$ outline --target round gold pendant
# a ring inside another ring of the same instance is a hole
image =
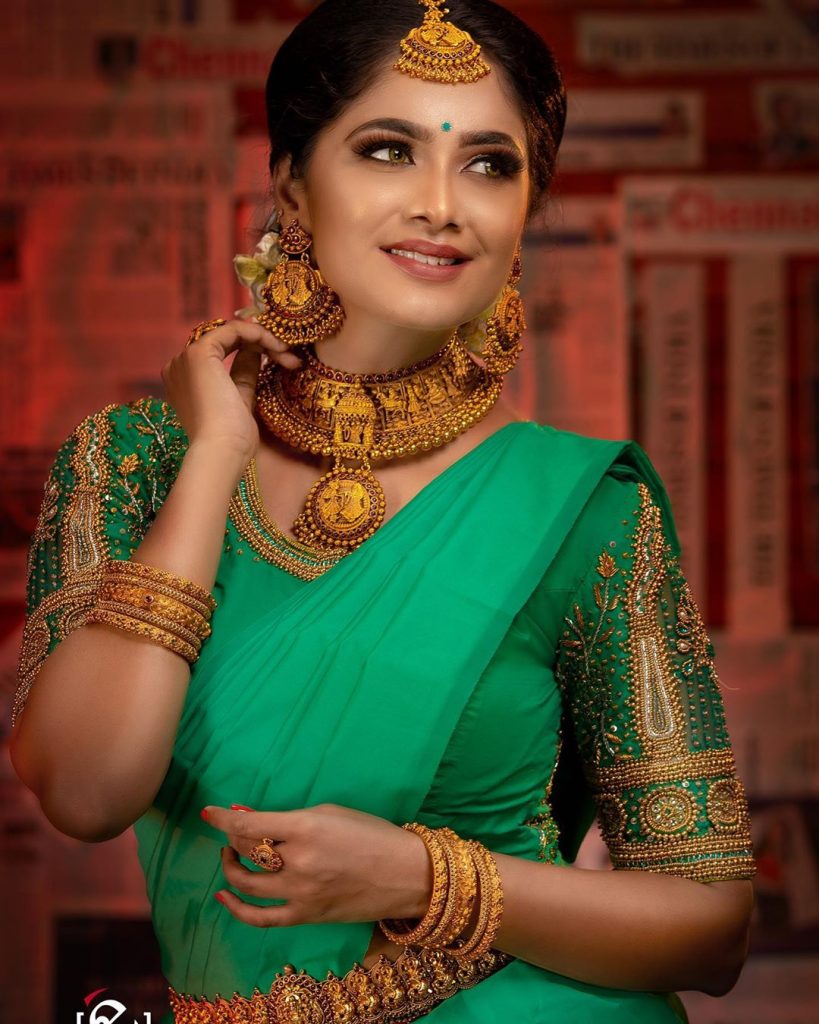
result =
[[[335,467],[314,484],[307,496],[305,508],[293,525],[294,534],[304,543],[332,547],[351,548],[356,547],[374,533],[383,522],[386,505],[383,489],[369,470],[362,468]]]

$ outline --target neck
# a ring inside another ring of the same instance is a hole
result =
[[[345,372],[359,374],[383,373],[401,369],[423,360],[442,349],[453,333],[454,325],[446,328],[426,331],[381,323],[370,322],[364,325],[348,314],[340,331],[332,337],[315,342],[313,347],[316,357],[328,367]]]

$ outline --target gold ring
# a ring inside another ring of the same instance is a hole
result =
[[[189,346],[195,341],[199,340],[205,332],[226,324],[228,322],[223,318],[216,318],[211,320],[203,321],[196,325],[190,335],[186,343],[185,348]]]
[[[251,860],[264,869],[270,871],[279,871],[283,866],[283,860],[281,856],[274,848],[274,841],[269,838],[263,838],[260,842],[253,846],[248,855]]]

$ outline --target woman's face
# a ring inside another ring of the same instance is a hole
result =
[[[313,236],[313,259],[349,314],[406,328],[435,331],[447,330],[476,316],[497,296],[507,277],[525,222],[530,181],[524,123],[513,100],[503,91],[500,69],[490,63],[491,72],[475,83],[444,84],[415,79],[388,66],[373,86],[319,135],[303,181],[294,181],[285,223],[294,215]],[[459,268],[440,270],[387,254],[387,248],[411,249],[418,241],[454,247],[466,258]],[[370,124],[390,119],[391,125]]]

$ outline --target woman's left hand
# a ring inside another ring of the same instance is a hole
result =
[[[209,805],[201,812],[208,824],[226,834],[228,845],[220,851],[225,879],[234,890],[252,897],[287,899],[286,906],[260,906],[247,902],[226,888],[216,894],[237,919],[257,927],[284,926],[316,922],[348,922],[373,921],[385,918],[422,917],[430,902],[433,870],[422,838],[378,816],[334,804],[321,804],[312,807],[282,812],[232,809]],[[245,867],[240,861],[264,836],[272,840],[284,863],[279,872]]]

